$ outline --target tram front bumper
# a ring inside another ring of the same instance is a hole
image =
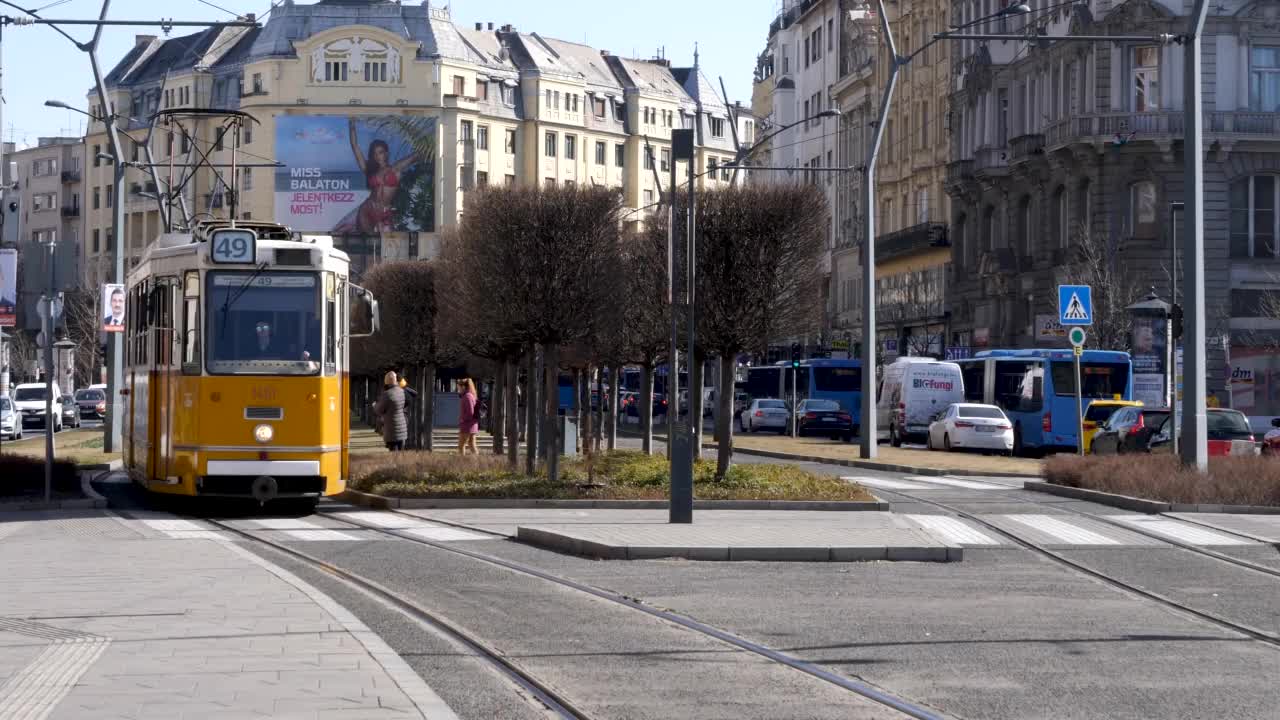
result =
[[[321,497],[325,489],[325,477],[320,474],[320,461],[302,460],[210,460],[207,464],[207,474],[197,479],[197,494],[204,496],[254,498],[262,502],[279,498]]]

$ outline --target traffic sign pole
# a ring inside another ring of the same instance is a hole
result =
[[[1082,383],[1081,358],[1086,337],[1084,326],[1092,325],[1092,300],[1091,287],[1086,285],[1059,285],[1059,321],[1062,325],[1070,327],[1069,338],[1073,346],[1073,360],[1075,375],[1075,387],[1077,418],[1077,455],[1084,456],[1084,413]]]

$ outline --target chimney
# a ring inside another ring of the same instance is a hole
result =
[[[487,30],[492,31],[494,30],[494,23],[488,21],[487,26]]]
[[[143,45],[147,45],[156,40],[158,36],[154,35],[149,35],[139,34],[135,36],[135,46]]]
[[[515,31],[515,27],[510,24],[505,24],[500,28],[501,32],[510,33]]]
[[[475,25],[475,31],[479,31],[483,30],[483,23],[481,22],[476,22]]]
[[[603,57],[609,57],[611,53],[607,50],[602,49],[599,54]]]

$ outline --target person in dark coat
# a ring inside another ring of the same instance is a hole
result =
[[[384,391],[375,405],[374,411],[381,421],[383,439],[388,451],[402,451],[408,435],[408,425],[405,410],[406,399],[404,391],[397,383],[397,377],[395,371],[389,371],[384,378]]]

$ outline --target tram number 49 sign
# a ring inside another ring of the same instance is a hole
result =
[[[256,258],[256,235],[252,230],[236,229],[224,229],[215,231],[211,239],[211,260],[216,263],[241,264],[249,264],[254,262]]]

